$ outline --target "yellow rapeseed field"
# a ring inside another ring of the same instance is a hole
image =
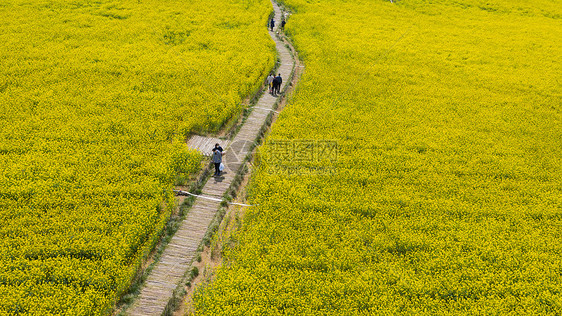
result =
[[[249,202],[258,206],[247,208],[241,229],[231,237],[232,245],[224,249],[225,261],[212,282],[198,291],[195,304],[200,315],[561,315],[562,311],[562,74],[560,59],[562,55],[562,2],[558,0],[442,0],[353,0],[285,0],[293,12],[286,27],[307,67],[290,104],[283,110],[259,152],[258,166],[250,186]]]
[[[275,61],[275,49],[264,27],[272,6],[265,0],[224,1],[220,0],[1,0],[0,8],[0,315],[95,315],[107,313],[118,296],[128,287],[142,257],[151,247],[169,216],[174,200],[170,193],[175,175],[195,173],[201,166],[201,155],[186,149],[183,142],[187,134],[194,131],[216,131],[228,118],[239,113],[241,100],[257,88]]]

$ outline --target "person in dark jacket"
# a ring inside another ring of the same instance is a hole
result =
[[[220,172],[220,167],[222,160],[222,150],[217,149],[219,148],[214,148],[213,151],[212,157],[212,161],[214,164],[215,168],[215,172],[214,176],[220,176],[221,170]]]
[[[213,151],[216,149],[220,151],[221,153],[223,152],[223,148],[218,144],[220,143],[216,143],[214,149],[213,147]]]
[[[272,31],[274,30],[275,22],[274,18],[271,18],[269,25],[270,23],[270,30]]]
[[[275,96],[280,92],[280,88],[282,83],[282,78],[280,72],[277,77],[274,78],[273,83],[273,95]]]

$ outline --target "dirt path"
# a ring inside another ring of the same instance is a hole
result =
[[[198,197],[184,220],[164,251],[145,282],[139,295],[131,307],[126,311],[126,315],[160,315],[164,312],[176,289],[183,286],[184,276],[191,270],[191,266],[197,254],[197,250],[202,241],[220,206],[222,198],[229,189],[236,175],[246,159],[251,153],[254,143],[260,136],[260,132],[265,124],[269,115],[277,105],[278,98],[265,93],[259,100],[241,128],[226,150],[224,158],[225,169],[222,176],[211,178],[202,189],[202,196]],[[276,37],[275,31],[269,34],[275,42],[280,62],[278,71],[284,79],[281,89],[283,91],[289,82],[295,68],[295,61],[285,42]],[[281,11],[277,4],[273,3],[277,25],[281,20]]]

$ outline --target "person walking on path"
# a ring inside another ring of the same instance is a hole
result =
[[[270,73],[266,80],[268,87],[269,94],[270,93],[272,93],[272,86],[274,78],[273,73]]]
[[[215,167],[215,171],[214,176],[220,176],[221,170],[220,172],[220,167],[222,160],[222,150],[218,149],[221,147],[219,145],[219,148],[214,148],[213,151],[212,158],[212,162],[213,162]]]
[[[281,29],[283,32],[285,27],[286,21],[284,18],[281,22]]]
[[[280,87],[282,83],[282,78],[280,73],[279,72],[278,76],[273,79],[273,95],[276,96],[280,91]]]
[[[270,30],[272,31],[274,30],[275,22],[274,18],[272,17],[269,24],[270,24],[269,27],[270,25]]]
[[[278,81],[277,77],[274,77],[273,81],[272,82],[272,88],[271,95],[276,96],[277,87],[278,83]]]

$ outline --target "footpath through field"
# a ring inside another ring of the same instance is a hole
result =
[[[220,201],[238,172],[246,156],[250,154],[250,147],[258,137],[261,129],[265,124],[269,113],[274,109],[277,99],[268,93],[264,93],[257,103],[241,128],[226,150],[224,158],[225,169],[222,176],[211,178],[202,189],[202,195],[216,199],[197,197],[186,217],[162,254],[160,259],[147,278],[138,297],[131,307],[126,311],[127,315],[139,316],[144,315],[161,315],[172,297],[174,291],[190,267],[195,257],[199,246],[220,206]],[[278,39],[275,33],[278,25],[272,33],[270,30],[270,35],[275,42],[281,64],[277,72],[281,74],[283,81],[280,91],[284,91],[285,87],[290,81],[295,64],[293,57],[283,41]],[[281,21],[282,13],[276,3],[272,1],[277,24]]]

